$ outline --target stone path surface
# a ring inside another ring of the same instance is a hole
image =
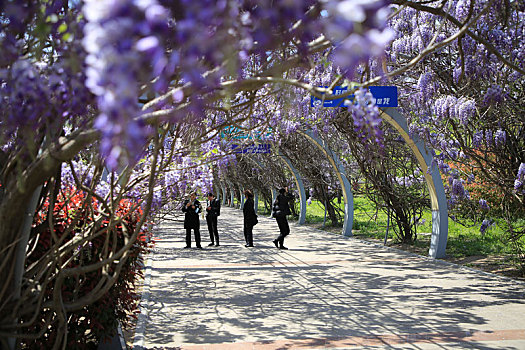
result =
[[[218,225],[221,242],[220,247],[206,247],[209,241],[205,220],[200,220],[204,249],[184,249],[184,232],[181,220],[167,220],[159,228],[155,249],[148,257],[145,285],[133,349],[258,349],[525,349],[525,285],[509,279],[369,243],[324,232],[308,227],[291,224],[291,233],[284,242],[289,250],[278,250],[272,242],[277,233],[276,221],[259,216],[259,223],[254,229],[254,248],[245,248],[242,230],[242,211],[222,207]]]

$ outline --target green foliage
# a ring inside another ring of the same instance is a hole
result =
[[[259,204],[257,212],[258,215],[267,216],[268,216],[272,213],[263,205]]]
[[[457,258],[476,256],[506,255],[511,253],[512,248],[507,244],[503,230],[497,226],[493,226],[483,235],[480,233],[479,226],[472,223],[469,227],[449,219],[449,232],[447,244],[447,256]],[[387,224],[387,216],[385,212],[377,211],[372,202],[363,197],[354,197],[354,222],[353,224],[354,236],[358,238],[383,240],[385,235]],[[430,210],[423,213],[423,224],[419,225],[417,229],[418,234],[416,241],[412,244],[417,248],[427,249],[430,245],[430,234],[432,230],[432,218]],[[307,213],[306,218],[307,223],[323,223],[324,210],[321,204],[316,201],[312,201],[312,204],[307,206]],[[391,226],[390,225],[389,236],[389,244],[396,244],[392,238]],[[344,203],[341,203],[341,208],[344,208]]]
[[[307,205],[306,216],[306,222],[309,223],[322,223],[324,220],[324,206],[318,201],[312,201],[311,205]],[[329,220],[327,216],[327,218],[327,223]]]

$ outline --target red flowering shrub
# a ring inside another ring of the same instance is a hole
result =
[[[480,165],[469,157],[460,163],[449,163],[450,167],[460,172],[463,177],[467,179],[464,183],[464,187],[470,195],[472,205],[471,210],[475,210],[482,213],[486,213],[486,209],[480,204],[480,200],[484,200],[490,209],[491,215],[497,217],[502,217],[504,208],[510,204],[506,195],[504,188],[495,184],[493,180],[488,179],[482,168],[488,169],[490,166],[487,161],[479,159]],[[495,156],[485,155],[491,163],[495,161]],[[524,211],[519,206],[513,210]],[[501,185],[506,185],[502,181]]]
[[[60,257],[63,268],[71,268],[88,266],[98,263],[107,255],[107,251],[117,251],[122,248],[137,226],[143,213],[139,205],[127,199],[121,200],[111,222],[109,216],[100,216],[101,204],[83,192],[71,188],[59,194],[53,208],[52,217],[53,232],[49,229],[50,225],[41,232],[34,250],[28,257],[26,262],[27,266],[47,256],[55,249],[57,240],[61,242],[60,247],[70,247],[70,252]],[[89,349],[96,348],[99,340],[113,336],[119,321],[125,328],[131,321],[130,317],[136,317],[139,297],[136,292],[136,284],[143,275],[143,255],[149,248],[150,233],[141,231],[131,248],[130,253],[121,270],[116,281],[111,288],[94,302],[78,310],[67,313],[67,345],[73,349]],[[116,263],[111,263],[93,271],[66,278],[62,284],[61,293],[64,302],[72,302],[93,291],[101,279],[115,272]],[[57,332],[56,322],[45,327],[45,321],[54,311],[50,310],[38,316],[41,321],[31,329],[25,331],[36,333],[43,330],[43,334],[35,339],[24,341],[24,348],[43,349],[51,348],[56,340]],[[35,217],[34,227],[46,223],[50,204],[48,199],[40,209]],[[44,303],[53,299],[53,281],[44,292]]]

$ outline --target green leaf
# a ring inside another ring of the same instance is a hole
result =
[[[65,33],[62,38],[63,38],[64,41],[68,42],[72,42],[74,38],[74,35],[71,33]]]
[[[53,23],[57,23],[59,18],[58,17],[56,14],[52,14],[50,15],[46,18],[47,23],[48,22]]]
[[[58,31],[59,33],[63,33],[67,31],[68,27],[66,23],[65,22],[59,25],[61,26],[58,27]]]
[[[50,30],[50,26],[46,23],[41,22],[39,23],[38,23],[35,29],[35,33],[40,37],[44,38],[49,34]]]

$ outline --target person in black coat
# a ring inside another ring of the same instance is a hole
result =
[[[196,247],[202,249],[201,245],[200,230],[200,225],[199,214],[202,210],[201,204],[196,198],[196,193],[194,192],[190,194],[190,198],[184,201],[182,208],[182,211],[185,212],[184,228],[186,229],[186,248],[191,248],[191,230],[193,229],[194,231]]]
[[[258,222],[256,211],[255,213],[253,194],[250,190],[245,190],[244,194],[246,198],[243,208],[244,224],[244,235],[246,243],[245,247],[253,247],[253,228]]]
[[[208,199],[206,209],[206,219],[211,242],[208,246],[219,246],[219,237],[217,223],[217,219],[220,214],[220,201],[211,193],[207,194]]]
[[[284,246],[284,239],[290,232],[290,231],[286,215],[290,215],[289,199],[284,188],[279,189],[279,194],[273,204],[272,209],[272,217],[276,218],[280,232],[279,236],[273,241],[276,247],[280,249],[289,249]]]

